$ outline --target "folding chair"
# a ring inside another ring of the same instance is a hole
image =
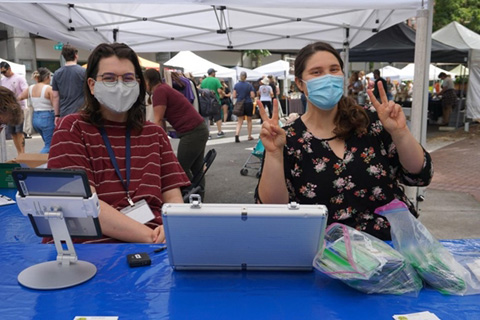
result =
[[[215,149],[210,149],[204,158],[204,163],[203,170],[198,173],[192,178],[191,183],[189,187],[183,189],[182,192],[183,199],[185,203],[189,203],[189,199],[190,195],[194,194],[198,194],[200,192],[204,191],[200,185],[201,180],[202,180],[209,168],[213,162],[217,154]]]

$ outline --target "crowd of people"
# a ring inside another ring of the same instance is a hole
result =
[[[77,64],[78,55],[74,47],[66,45],[61,52],[68,64],[55,72],[52,82],[49,69],[41,68],[33,75],[37,83],[29,87],[15,78],[8,65],[1,64],[3,86],[10,86],[9,90],[2,87],[1,122],[10,126],[12,135],[21,131],[19,126],[22,120],[20,101],[29,101],[33,108],[33,126],[40,134],[45,144],[42,152],[49,153],[48,168],[85,169],[92,190],[99,195],[101,211],[99,218],[104,237],[99,240],[80,240],[100,242],[111,241],[157,243],[165,241],[161,215],[162,204],[183,202],[182,190],[190,185],[193,177],[202,170],[206,144],[210,136],[209,127],[211,122],[217,126],[217,137],[223,137],[222,124],[229,119],[235,101],[243,101],[242,113],[237,116],[235,143],[241,142],[239,137],[243,122],[247,121],[248,140],[252,140],[252,116],[258,111],[262,122],[260,138],[265,148],[264,164],[255,194],[256,203],[287,203],[293,201],[305,204],[325,204],[329,209],[328,223],[340,222],[383,239],[390,239],[388,219],[375,213],[375,209],[397,199],[405,202],[414,216],[415,209],[400,185],[427,186],[433,175],[431,157],[413,137],[406,124],[406,118],[393,93],[397,86],[388,79],[383,79],[377,69],[373,72],[375,81],[371,81],[361,72],[353,72],[344,95],[343,62],[335,49],[326,43],[318,42],[302,48],[295,61],[295,83],[290,93],[301,92],[307,106],[305,113],[282,128],[279,121],[279,88],[273,76],[267,76],[254,83],[247,82],[247,73],[242,72],[239,81],[230,89],[228,83],[216,77],[216,70],[211,68],[199,83],[183,74],[172,74],[165,78],[155,69],[142,70],[135,52],[124,43],[100,44],[90,54],[86,70]],[[199,89],[209,89],[215,94],[219,108],[212,114],[202,115],[196,99]],[[124,209],[144,202],[152,213],[152,220],[144,224],[123,214]],[[173,129],[180,140],[176,156],[169,140],[169,128]],[[370,104],[358,102],[363,94],[367,94]],[[202,192],[206,190],[205,181],[201,181]],[[146,105],[153,109],[149,116]]]

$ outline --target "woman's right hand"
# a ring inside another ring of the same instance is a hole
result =
[[[261,101],[259,99],[257,102],[261,118],[263,121],[262,127],[260,133],[260,138],[263,144],[266,151],[273,154],[283,154],[283,148],[286,143],[286,132],[280,127],[279,123],[278,108],[279,108],[277,99],[273,99],[273,114],[271,118],[269,118]]]

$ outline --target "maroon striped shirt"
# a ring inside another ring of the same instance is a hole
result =
[[[126,196],[126,192],[122,183],[117,176],[100,132],[97,127],[84,121],[80,114],[73,114],[63,118],[54,133],[49,154],[48,168],[82,168],[86,170],[90,184],[95,187],[99,198],[119,210],[129,205]],[[161,208],[163,201],[162,193],[172,189],[187,186],[191,183],[177,160],[164,130],[151,122],[146,122],[141,132],[131,131],[131,164],[129,192],[134,203],[145,198],[156,217],[155,222],[161,223]],[[125,123],[105,121],[105,128],[114,152],[123,179],[125,179],[125,144],[126,128]]]

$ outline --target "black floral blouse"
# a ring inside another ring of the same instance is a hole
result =
[[[303,204],[325,204],[328,209],[328,224],[339,222],[366,232],[383,240],[390,240],[390,227],[387,219],[374,213],[375,209],[397,199],[406,203],[413,215],[417,215],[415,208],[408,199],[399,183],[411,186],[425,186],[430,183],[433,173],[433,168],[430,154],[424,150],[424,165],[422,171],[418,174],[410,174],[401,166],[396,148],[392,141],[390,134],[384,130],[375,110],[372,108],[367,110],[370,120],[367,134],[354,134],[345,141],[345,149],[343,159],[338,158],[330,147],[328,141],[316,138],[307,129],[300,117],[285,127],[287,137],[287,141],[284,152],[284,163],[286,182],[290,200]]]

